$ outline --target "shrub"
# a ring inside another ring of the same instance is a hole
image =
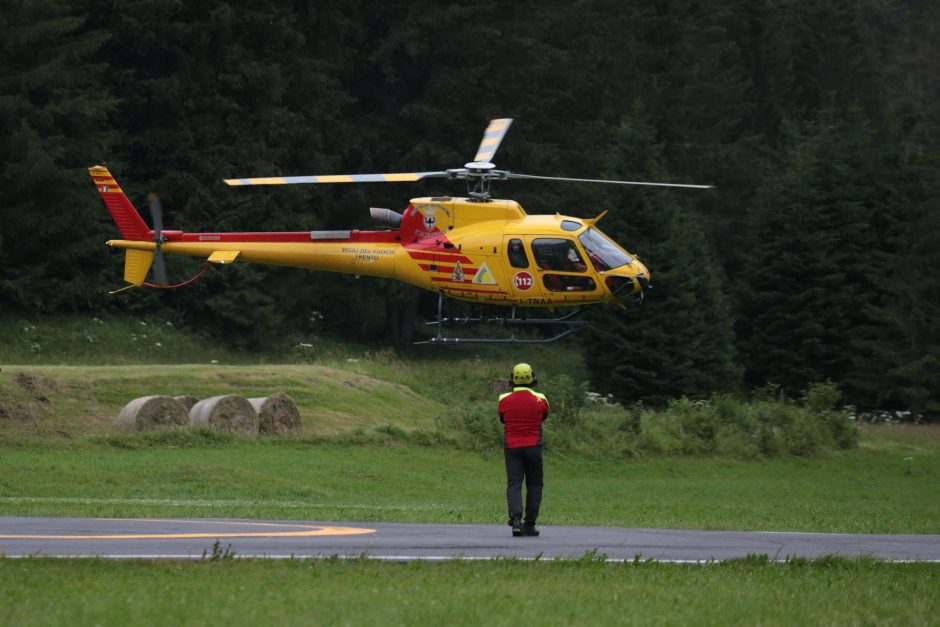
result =
[[[832,381],[828,380],[824,382],[812,384],[808,387],[803,397],[803,404],[806,409],[812,413],[817,414],[822,414],[833,410],[841,399],[841,394],[836,386]]]
[[[679,438],[667,425],[661,414],[655,414],[649,411],[640,417],[640,432],[637,437],[637,446],[640,451],[653,454],[674,454],[682,452],[682,446]]]
[[[723,456],[742,459],[753,459],[759,457],[762,452],[760,448],[759,440],[744,433],[738,430],[729,429],[720,431],[715,439],[714,446],[714,453]]]
[[[441,441],[451,441],[459,448],[470,450],[487,450],[502,446],[503,436],[502,425],[499,421],[495,401],[480,401],[461,407],[456,407],[446,414],[441,416],[436,419],[438,433],[436,437]]]
[[[837,406],[841,399],[841,394],[834,383],[827,380],[826,382],[814,384],[809,387],[803,397],[803,403],[806,410],[815,415],[827,431],[834,445],[840,448],[850,448],[856,445],[858,440],[858,429],[851,417],[851,409],[838,410]]]
[[[639,404],[629,408],[607,403],[584,404],[587,396],[584,384],[564,375],[553,378],[550,399],[552,412],[544,427],[546,449],[561,454],[571,453],[590,458],[648,455],[717,455],[745,459],[786,455],[810,456],[835,447],[846,448],[857,444],[857,429],[847,413],[836,409],[840,396],[831,381],[808,388],[800,405],[781,397],[778,390],[769,388],[748,403],[729,395],[717,395],[705,400],[675,399],[664,410],[655,410]],[[437,440],[473,450],[495,449],[502,446],[502,426],[498,420],[495,401],[475,402],[439,418]]]
[[[545,392],[551,406],[550,417],[551,421],[561,424],[573,425],[577,423],[587,398],[587,384],[583,381],[576,381],[564,374],[552,377],[550,393]]]

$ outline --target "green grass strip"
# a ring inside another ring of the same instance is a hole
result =
[[[130,449],[85,441],[58,447],[38,446],[0,447],[0,515],[135,517],[223,517],[273,519],[439,523],[504,523],[505,514],[505,473],[500,452],[477,453],[388,441],[383,445],[340,445],[290,441],[226,442],[179,447],[171,442]],[[546,453],[546,485],[542,524],[730,530],[762,530],[861,533],[940,534],[940,504],[935,486],[940,485],[940,457],[933,453],[861,447],[822,458],[751,461],[706,458],[588,459]]]
[[[339,560],[287,561],[219,559],[201,562],[73,560],[0,560],[0,623],[9,625],[116,624],[126,625],[261,624],[453,625],[746,624],[881,624],[932,625],[940,613],[940,566],[928,564],[891,564],[833,559],[772,564],[760,559],[695,566],[648,563],[609,564],[588,559],[534,563],[511,560],[389,563],[369,560]]]

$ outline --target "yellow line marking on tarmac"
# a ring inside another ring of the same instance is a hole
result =
[[[259,532],[237,531],[221,531],[213,533],[169,533],[78,535],[58,534],[0,534],[0,539],[60,539],[65,540],[140,539],[188,539],[211,538],[264,537],[303,537],[373,534],[376,529],[317,525],[307,525],[283,523],[172,520],[160,519],[98,519],[108,521],[124,521],[187,524],[196,524],[259,527],[296,528],[292,531],[265,531]]]

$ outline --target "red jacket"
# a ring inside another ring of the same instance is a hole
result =
[[[498,409],[500,420],[505,426],[505,440],[507,448],[517,448],[533,446],[541,444],[542,428],[542,422],[547,418],[549,411],[549,404],[545,396],[525,386],[515,386],[512,392],[500,395]]]

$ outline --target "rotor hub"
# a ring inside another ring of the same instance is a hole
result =
[[[473,161],[465,164],[465,168],[471,171],[478,172],[486,172],[494,169],[495,165],[491,162],[487,161]]]

